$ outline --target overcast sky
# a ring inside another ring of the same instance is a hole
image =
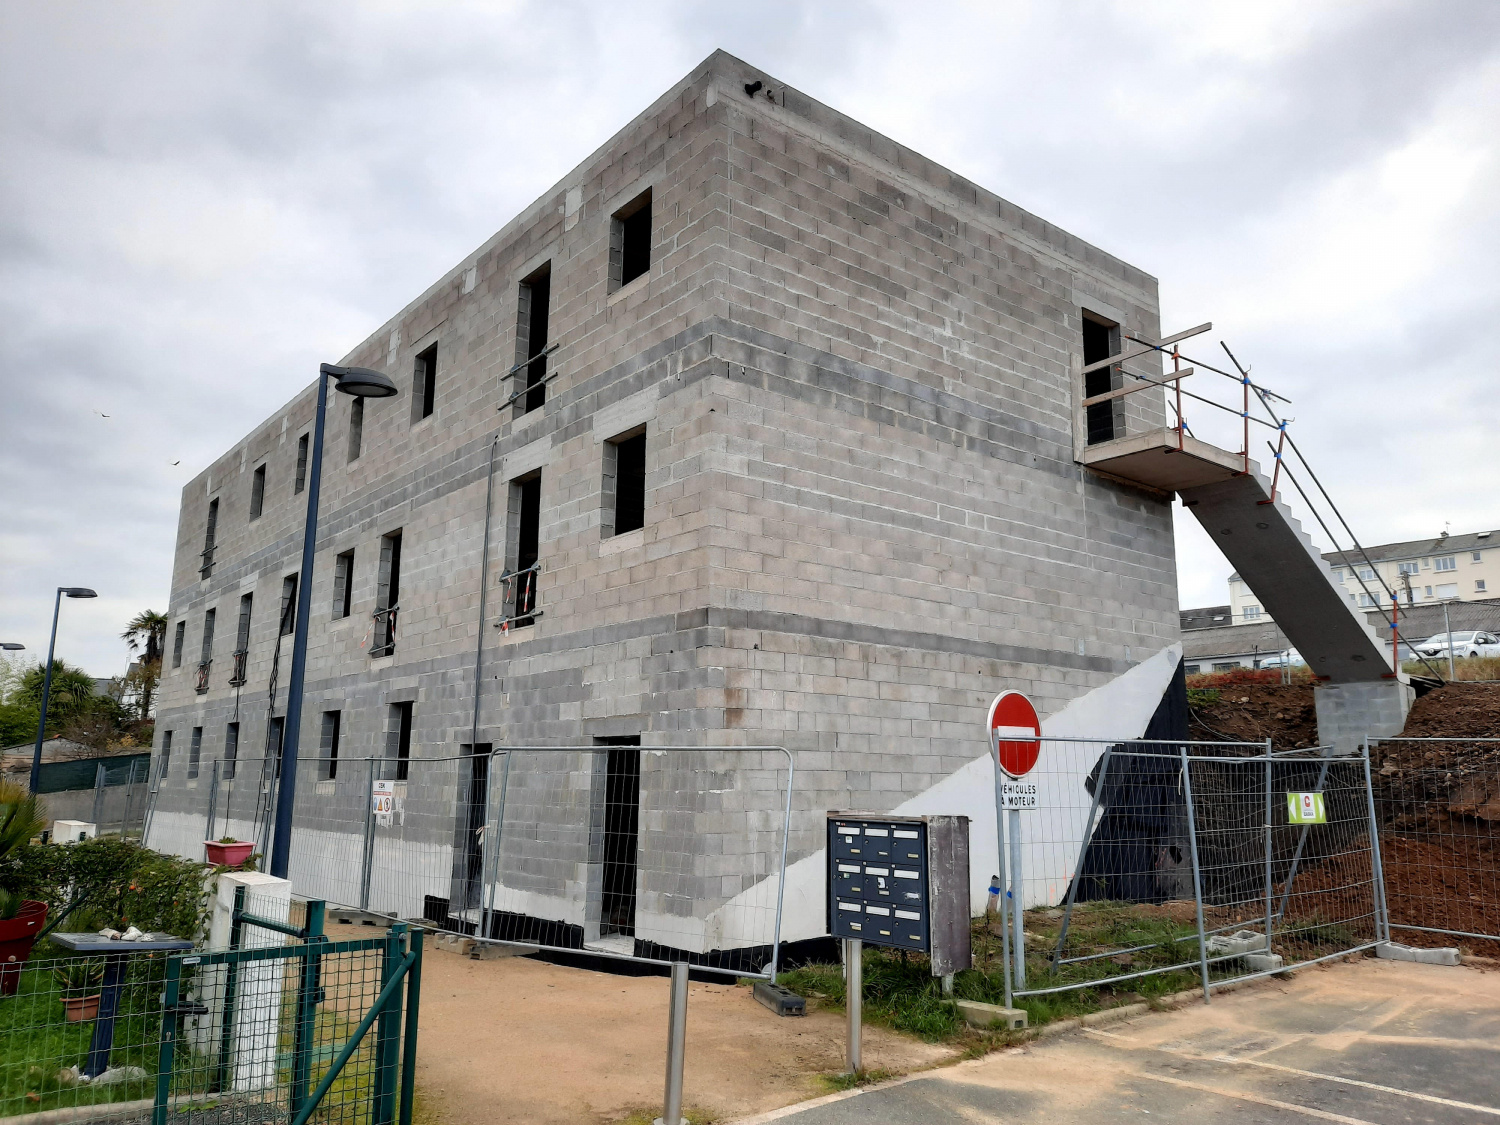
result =
[[[1500,526],[1500,270],[1500,2],[1027,3],[525,3],[98,3],[8,0],[0,14],[0,637],[44,656],[55,586],[95,586],[99,601],[65,603],[57,652],[100,676],[124,670],[123,622],[142,608],[167,609],[179,492],[188,479],[476,247],[718,46],[1159,277],[1166,330],[1214,321],[1192,354],[1212,362],[1223,338],[1264,383],[1291,399],[1297,439],[1366,543]],[[1228,566],[1178,507],[1182,604],[1223,603]]]

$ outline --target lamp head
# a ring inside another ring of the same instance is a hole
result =
[[[15,651],[24,650],[24,644],[12,642],[0,642],[0,650],[11,651]]]
[[[323,363],[320,367],[321,376],[335,376],[337,390],[356,397],[389,397],[398,394],[398,389],[392,380],[382,372],[367,368],[344,367]]]
[[[62,588],[61,592],[70,598],[82,599],[93,598],[98,596],[94,590],[86,588],[76,587]]]

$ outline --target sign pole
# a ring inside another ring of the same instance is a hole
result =
[[[1012,944],[1014,963],[1014,977],[1017,988],[1026,988],[1023,909],[1021,823],[1021,810],[1012,807],[1009,811],[1012,911],[1014,936]]]
[[[1004,811],[1004,776],[997,753],[994,762],[996,823],[998,862],[998,875],[1002,889],[1008,885],[1005,838],[1006,830]],[[1012,996],[1013,991],[1010,940],[1009,903],[1002,893],[999,911],[1001,925],[1004,991],[1004,1004],[1007,1009],[1013,1007]],[[992,750],[995,741],[992,737]]]

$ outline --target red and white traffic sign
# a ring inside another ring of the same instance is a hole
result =
[[[1016,691],[1005,691],[996,697],[990,706],[987,725],[993,749],[1001,769],[1012,778],[1023,778],[1037,763],[1040,750],[1041,725],[1035,707],[1025,695]]]

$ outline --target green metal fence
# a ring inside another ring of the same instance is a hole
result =
[[[0,996],[0,1119],[62,1109],[70,1120],[162,1125],[304,1125],[309,1122],[367,1125],[411,1125],[423,933],[398,924],[379,937],[334,942],[323,934],[323,903],[307,903],[304,926],[289,925],[253,914],[240,899],[236,905],[230,950],[128,957],[114,997],[99,998],[110,985],[95,957],[32,961],[6,982],[15,992]]]

